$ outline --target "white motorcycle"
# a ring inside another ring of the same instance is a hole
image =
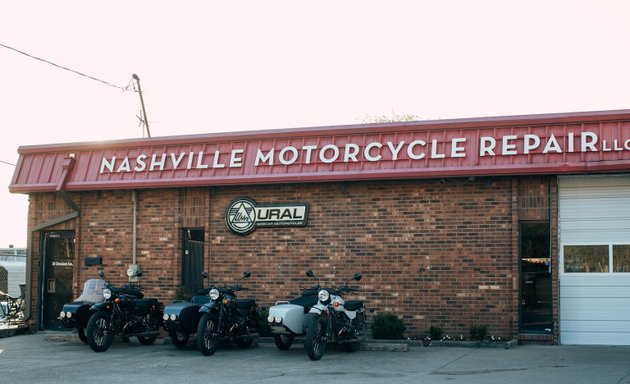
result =
[[[302,303],[311,304],[314,300],[309,296],[304,300],[305,295],[292,301],[276,303],[270,310],[268,320],[272,332],[275,336],[276,344],[279,349],[288,349],[295,335],[305,335],[304,345],[310,360],[319,360],[323,355],[329,341],[338,344],[342,344],[347,351],[357,351],[360,347],[366,322],[366,310],[362,301],[345,301],[342,296],[346,293],[354,292],[358,290],[346,284],[351,280],[359,281],[362,277],[361,273],[357,273],[340,288],[324,288],[320,289],[318,284],[317,302],[308,308],[308,305],[300,305],[299,299]],[[309,271],[306,275],[313,277],[313,272]]]

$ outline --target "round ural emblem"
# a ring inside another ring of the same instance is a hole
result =
[[[240,198],[233,201],[228,207],[226,213],[226,224],[231,231],[239,235],[246,235],[252,232],[256,228],[256,224],[255,220],[256,216],[255,211],[255,202],[249,199]]]

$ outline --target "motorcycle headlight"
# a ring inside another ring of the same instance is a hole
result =
[[[165,313],[162,317],[163,317],[163,321],[164,319],[165,321],[169,319],[169,315]]]
[[[267,320],[269,323],[273,323],[274,321],[274,317],[270,315],[271,316],[268,316]]]
[[[65,312],[63,311],[61,311],[59,315],[60,318],[64,318],[65,316]]]
[[[170,320],[173,321],[175,321],[177,317],[177,315],[175,314],[171,314],[170,316]]]
[[[216,300],[218,299],[220,295],[219,291],[216,288],[212,288],[209,292],[209,296],[212,300]]]
[[[68,319],[72,317],[72,312],[66,312],[66,316]]]
[[[283,323],[282,322],[282,317],[280,316],[276,316],[275,318],[275,322],[279,324]]]
[[[106,288],[104,289],[103,290],[103,297],[107,300],[109,300],[111,298],[112,294],[110,289]]]
[[[327,302],[330,298],[330,295],[328,291],[326,290],[320,290],[318,294],[318,297],[319,301],[323,302]]]

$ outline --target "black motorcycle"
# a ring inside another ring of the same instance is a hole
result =
[[[152,345],[159,334],[159,330],[162,323],[162,304],[156,299],[145,299],[140,286],[129,284],[116,288],[106,281],[106,287],[103,291],[104,302],[93,304],[90,310],[94,312],[88,321],[86,333],[88,344],[95,352],[105,352],[111,345],[116,334],[126,338],[135,336],[142,345]],[[133,278],[142,276],[142,271],[128,273],[129,277]],[[99,277],[104,278],[103,272],[99,270]]]
[[[78,336],[83,343],[87,344],[86,330],[88,322],[94,312],[89,309],[96,303],[104,302],[103,291],[106,287],[106,282],[101,279],[88,279],[84,284],[82,294],[73,302],[64,304],[58,318],[64,327],[69,328],[76,328]]]
[[[198,324],[197,333],[198,348],[202,354],[207,356],[215,353],[220,341],[233,341],[242,347],[248,347],[252,345],[254,337],[259,329],[256,299],[237,299],[236,292],[248,290],[238,283],[228,286],[211,288],[209,292],[210,302],[201,306],[199,311],[203,314]],[[251,272],[244,272],[242,279],[251,277]]]
[[[169,333],[172,343],[178,348],[184,348],[187,344],[191,335],[197,332],[199,321],[203,314],[200,310],[201,306],[210,302],[209,292],[214,287],[211,283],[208,287],[200,290],[193,296],[190,301],[176,301],[165,306],[163,318],[164,322],[164,327]],[[204,279],[208,278],[208,272],[203,270],[202,275]]]

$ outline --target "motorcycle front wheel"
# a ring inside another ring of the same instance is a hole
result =
[[[294,334],[277,334],[275,335],[274,336],[274,340],[275,344],[279,350],[288,350],[291,346],[294,338]]]
[[[216,351],[219,343],[218,332],[219,319],[217,314],[213,313],[206,313],[201,318],[198,324],[197,337],[197,342],[199,350],[205,356],[213,355]]]
[[[327,324],[326,320],[315,314],[308,314],[306,321],[306,326],[307,328],[305,340],[305,348],[310,359],[313,360],[320,360],[325,351],[327,343],[327,338],[326,334],[327,330]]]
[[[93,351],[98,352],[105,352],[112,344],[114,335],[109,328],[111,319],[111,314],[106,312],[96,312],[90,319],[88,322],[86,335],[88,344]]]
[[[186,332],[176,331],[170,331],[169,334],[171,340],[174,346],[180,349],[184,348],[187,344],[189,340],[190,335]]]

